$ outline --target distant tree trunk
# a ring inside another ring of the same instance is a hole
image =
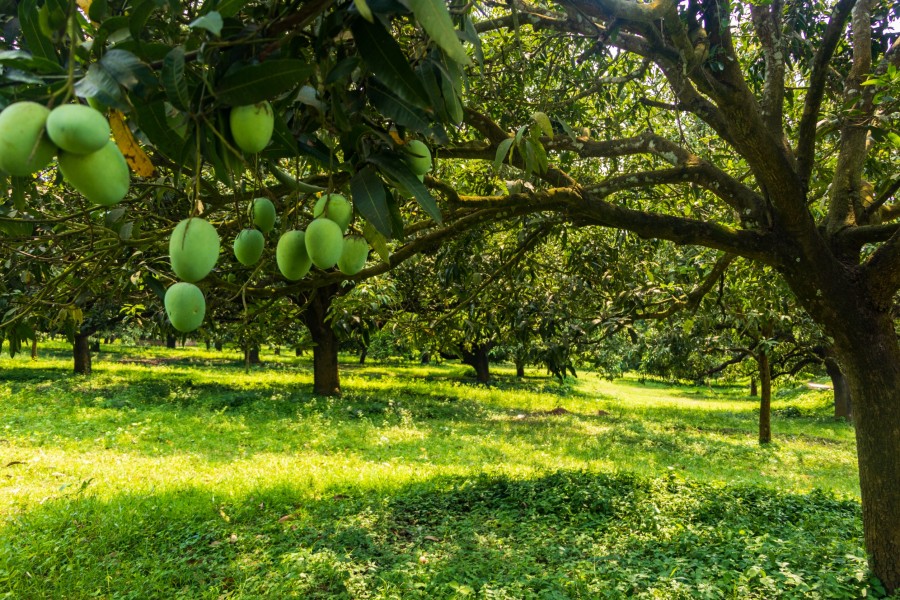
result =
[[[244,349],[245,360],[248,365],[257,365],[261,364],[260,355],[260,350],[259,346],[254,345]]]
[[[38,356],[38,335],[36,331],[32,340],[31,349],[31,359],[36,360]]]
[[[273,351],[274,355],[279,356],[280,356],[281,352],[280,346],[276,346]]]
[[[364,365],[367,357],[367,347],[363,347],[359,355],[359,363],[360,365]]]
[[[757,355],[757,360],[759,369],[760,385],[760,393],[759,438],[759,444],[766,444],[771,442],[771,367],[768,356],[763,349]]]
[[[750,382],[750,396],[753,397],[757,397],[758,395],[756,376],[752,376]]]
[[[206,339],[205,342],[205,347],[207,351],[209,351],[211,347],[211,341],[208,339]]]
[[[829,357],[824,362],[828,374],[832,381],[834,396],[834,414],[835,418],[842,418],[848,421],[852,420],[852,407],[849,383],[845,377],[843,372],[836,360]]]
[[[420,359],[420,364],[424,365],[426,364],[430,364],[431,360],[431,353],[427,351],[426,351],[421,354]]]
[[[214,343],[214,347],[216,351],[222,351],[223,347],[223,345],[221,341],[217,341]]]
[[[525,377],[525,363],[523,359],[517,357],[515,360],[516,373],[516,377],[521,379]]]
[[[89,339],[91,333],[87,332],[83,333],[80,332],[75,335],[73,345],[74,373],[82,375],[91,375],[91,355]]]
[[[303,312],[303,318],[314,343],[313,352],[314,385],[313,389],[315,394],[326,396],[337,396],[341,394],[338,361],[338,339],[328,319],[328,311],[332,300],[339,288],[335,283],[312,291],[311,296]]]
[[[295,356],[298,357],[302,356],[303,354],[303,348],[299,346],[298,345],[295,349]]]
[[[489,342],[484,344],[476,344],[471,347],[471,350],[465,348],[461,348],[462,360],[463,364],[471,366],[475,369],[476,375],[476,380],[480,383],[488,383],[490,380],[490,376],[488,354],[492,346]]]
[[[166,347],[170,349],[175,349],[176,347],[177,339],[175,335],[171,334],[170,334],[166,336]]]
[[[101,346],[99,340],[95,340],[91,345],[91,351],[99,353],[101,349]]]

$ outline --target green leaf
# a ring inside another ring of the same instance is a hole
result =
[[[134,114],[137,118],[137,123],[140,129],[155,148],[164,155],[174,161],[180,156],[185,145],[185,140],[172,128],[166,110],[164,101],[159,101],[152,103],[142,103],[136,106]]]
[[[84,77],[75,84],[74,89],[77,96],[84,98],[94,98],[106,105],[128,111],[128,107],[122,100],[122,95],[117,80],[99,63],[92,63]]]
[[[367,21],[374,24],[374,18],[373,14],[366,1],[367,0],[353,0],[356,8],[360,15]]]
[[[366,166],[355,174],[350,183],[352,200],[355,207],[367,222],[383,235],[389,237],[391,233],[391,226],[389,209],[387,203],[384,185],[372,166]]]
[[[384,263],[390,264],[390,252],[387,243],[387,237],[381,233],[369,222],[365,221],[363,225],[363,235],[379,256]]]
[[[224,77],[218,85],[216,92],[220,101],[232,105],[247,105],[271,99],[305,82],[314,73],[314,66],[297,59],[272,60],[238,69]]]
[[[514,142],[514,138],[507,138],[501,142],[498,146],[493,165],[494,173],[498,172],[511,147]]]
[[[39,14],[37,7],[37,0],[22,0],[18,7],[18,16],[21,29],[25,42],[26,47],[34,56],[46,59],[54,62],[58,62],[58,57],[54,46],[52,42],[41,30]]]
[[[221,31],[224,24],[221,13],[214,11],[210,11],[210,12],[196,19],[189,24],[189,28],[198,28],[203,29],[211,33],[218,38],[221,34]]]
[[[546,136],[551,137],[554,135],[552,124],[547,114],[541,111],[538,111],[532,114],[532,120],[538,125],[540,129]]]
[[[126,25],[131,33],[133,39],[137,40],[141,40],[141,34],[151,14],[160,7],[154,0],[143,0],[133,4],[126,19],[127,19]],[[106,25],[105,21],[102,25]]]
[[[372,104],[379,112],[393,120],[398,124],[413,130],[424,133],[430,129],[430,122],[426,114],[414,104],[392,94],[381,86],[374,85],[367,87],[367,94]]]
[[[436,201],[425,186],[411,170],[405,160],[384,154],[377,154],[369,157],[369,161],[377,165],[383,173],[414,195],[417,202],[426,213],[438,224],[442,223],[442,216]]]
[[[415,75],[407,59],[396,40],[378,23],[369,23],[363,19],[355,19],[350,26],[360,55],[378,79],[401,98],[414,105],[424,108],[428,107],[430,101],[422,84]]]
[[[108,0],[92,0],[88,13],[90,20],[98,23],[103,21],[108,14]]]
[[[469,65],[471,61],[457,36],[451,17],[444,0],[408,0],[408,3],[416,18],[431,38],[450,58],[459,63]]]
[[[222,17],[227,18],[236,15],[248,2],[248,0],[222,0],[216,4],[216,9]]]
[[[30,53],[22,50],[9,50],[0,52],[0,65],[31,71],[46,73],[59,73],[64,72],[63,67],[56,62],[43,58],[34,56]]]
[[[127,89],[135,91],[139,91],[145,88],[156,88],[156,79],[151,69],[136,56],[130,52],[118,49],[112,49],[105,53],[100,62],[104,69],[121,85]]]
[[[184,77],[185,61],[185,55],[183,47],[177,46],[168,53],[163,62],[162,73],[162,81],[166,95],[170,102],[176,107],[182,110],[188,110],[190,106],[190,96],[187,83]]]

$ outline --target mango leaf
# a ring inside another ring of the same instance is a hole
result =
[[[55,62],[59,62],[53,42],[41,31],[39,12],[37,6],[37,0],[23,0],[18,6],[18,14],[21,30],[28,50],[34,55]]]
[[[130,168],[138,175],[142,177],[149,177],[153,176],[155,169],[149,157],[140,146],[134,137],[126,121],[123,113],[115,109],[110,112],[109,121],[114,139]]]
[[[99,62],[103,67],[118,83],[127,89],[139,92],[145,88],[154,88],[156,84],[156,79],[151,69],[136,56],[130,52],[118,49],[113,49],[106,52]]]
[[[170,51],[166,56],[163,62],[162,73],[162,82],[167,97],[173,106],[182,110],[188,110],[190,106],[190,96],[187,83],[184,77],[185,61],[185,55],[183,47],[177,46]]]
[[[222,17],[227,18],[236,15],[248,2],[248,0],[221,0],[217,3],[215,3],[215,9]]]
[[[408,191],[413,194],[417,202],[426,213],[438,224],[442,223],[442,216],[436,201],[429,191],[412,171],[404,160],[384,154],[377,154],[369,156],[368,160],[379,167],[381,171]]]
[[[374,24],[374,18],[373,14],[366,1],[367,0],[353,0],[356,8],[360,15],[367,21]]]
[[[93,0],[90,4],[88,11],[88,15],[91,21],[99,23],[108,15],[108,0]]]
[[[414,105],[424,108],[428,107],[428,95],[410,66],[408,61],[394,37],[388,33],[380,23],[369,23],[363,19],[355,19],[350,26],[357,46],[358,52],[377,78],[401,98]]]
[[[350,183],[351,195],[354,206],[368,223],[384,236],[390,237],[391,233],[390,215],[387,203],[384,185],[372,166],[366,166],[355,174]]]
[[[135,112],[140,129],[154,147],[164,155],[174,161],[180,156],[185,145],[185,140],[172,128],[167,113],[166,104],[162,101],[151,103],[141,103],[135,107]]]
[[[416,18],[431,38],[450,58],[459,63],[469,65],[471,61],[457,36],[451,17],[444,0],[408,0],[408,3]]]
[[[379,256],[384,263],[390,264],[390,252],[387,243],[387,237],[381,233],[370,223],[367,220],[363,225],[363,235]]]
[[[305,82],[314,73],[314,67],[300,60],[294,59],[272,60],[238,69],[224,77],[217,87],[216,93],[220,101],[232,105],[248,105],[273,98]]]
[[[64,71],[63,67],[56,62],[40,57],[33,56],[32,54],[23,50],[9,50],[0,52],[0,65],[32,71],[47,73],[60,73]]]
[[[133,3],[126,18],[127,20],[126,27],[128,27],[133,39],[137,40],[141,40],[141,34],[152,13],[156,10],[162,7],[154,0],[138,0],[138,2]],[[106,21],[102,22],[105,26]]]
[[[76,95],[82,98],[93,98],[108,106],[127,111],[128,107],[122,100],[122,93],[116,80],[100,63],[92,63],[84,77],[75,84],[74,89]]]
[[[426,114],[418,106],[390,93],[386,88],[378,85],[372,85],[367,88],[367,93],[372,105],[384,115],[392,119],[398,124],[413,130],[424,133],[430,129],[430,122]]]
[[[211,11],[189,23],[189,28],[198,28],[203,29],[211,33],[218,38],[221,34],[221,31],[224,24],[221,13],[215,11]]]
[[[514,138],[507,138],[501,142],[498,146],[493,165],[494,173],[498,172],[506,157],[514,141]]]
[[[552,124],[547,114],[541,111],[538,111],[532,114],[532,120],[538,125],[540,129],[546,136],[551,137],[554,135]]]

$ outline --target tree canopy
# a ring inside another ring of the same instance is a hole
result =
[[[306,323],[316,329],[341,281],[365,280],[480,224],[524,217],[582,228],[605,227],[749,258],[778,272],[800,305],[827,335],[835,358],[846,375],[854,402],[866,539],[873,570],[891,591],[900,587],[900,355],[894,324],[894,306],[900,278],[898,91],[900,87],[899,7],[887,0],[839,0],[829,3],[593,0],[464,3],[435,0],[372,0],[265,3],[235,0],[197,2],[24,0],[4,3],[1,104],[34,101],[45,108],[85,101],[107,113],[116,144],[132,171],[130,189],[114,209],[90,203],[122,177],[114,168],[92,189],[50,164],[37,170],[21,166],[53,153],[38,138],[12,162],[0,159],[9,174],[0,219],[4,231],[3,328],[11,342],[28,337],[31,317],[79,322],[94,299],[114,296],[124,305],[160,311],[163,289],[176,280],[167,259],[167,238],[178,221],[202,215],[228,243],[250,223],[246,206],[253,197],[271,198],[279,214],[278,234],[310,223],[317,193],[342,192],[353,200],[351,231],[364,236],[378,256],[357,276],[315,267],[306,278],[287,282],[275,267],[273,233],[258,268],[246,268],[224,254],[200,286],[209,294],[292,299],[308,309]],[[272,107],[272,140],[258,152],[240,152],[240,128],[230,118],[232,109],[265,102]],[[437,169],[420,180],[411,163],[419,155],[411,139],[428,143]]]

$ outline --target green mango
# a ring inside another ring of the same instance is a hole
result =
[[[217,262],[220,248],[220,239],[213,225],[200,217],[182,220],[175,228],[170,238],[169,252],[172,269],[179,278],[187,282],[197,282],[209,274]]]
[[[47,133],[53,143],[63,151],[78,154],[88,154],[98,151],[108,143],[110,138],[110,127],[108,121],[100,112],[88,106],[77,104],[66,104],[53,109],[47,118],[46,125]]]
[[[234,241],[233,248],[235,257],[242,265],[251,266],[258,262],[263,252],[265,241],[263,234],[258,229],[243,229],[236,237]]]
[[[34,102],[24,101],[11,104],[0,113],[0,169],[11,175],[23,177],[28,176],[46,167],[56,152],[56,148],[45,134],[45,125],[50,111],[44,106]]]
[[[105,206],[116,204],[124,198],[130,186],[130,172],[124,157],[115,142],[109,140],[99,151],[88,154],[61,153],[58,160],[59,168],[67,182],[94,204]]]
[[[274,128],[274,112],[269,102],[262,102],[252,105],[233,107],[230,112],[229,119],[232,137],[238,148],[247,153],[257,153],[264,149],[271,139]]]
[[[276,249],[276,262],[280,271],[285,278],[292,281],[300,280],[309,272],[312,263],[306,249],[304,231],[293,230],[284,233],[279,239]]]
[[[165,310],[172,325],[176,330],[186,333],[193,331],[202,324],[205,314],[206,305],[204,296],[201,290],[191,283],[183,282],[178,282],[167,289],[164,300]]]
[[[313,264],[324,270],[335,266],[343,251],[343,232],[338,224],[328,218],[318,218],[311,222],[306,229],[305,244],[307,252]]]

